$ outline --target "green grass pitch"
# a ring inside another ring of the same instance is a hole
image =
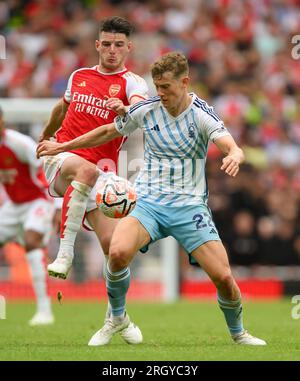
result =
[[[223,316],[215,302],[192,301],[194,302],[183,301],[173,304],[147,303],[128,303],[128,312],[134,322],[141,327],[144,337],[144,342],[136,346],[125,344],[119,336],[114,337],[109,345],[102,347],[87,347],[91,335],[101,327],[106,307],[104,303],[77,302],[73,303],[65,301],[60,305],[55,302],[54,307],[56,322],[53,326],[43,327],[28,327],[27,322],[34,312],[34,303],[25,303],[7,302],[6,319],[0,321],[0,360],[86,360],[109,361],[113,360],[124,361],[147,361],[164,360],[168,361],[237,360],[300,360],[300,320],[291,319],[291,311],[293,306],[290,299],[280,301],[244,302],[244,315],[245,327],[253,334],[268,341],[267,347],[246,347],[233,344],[228,335]]]

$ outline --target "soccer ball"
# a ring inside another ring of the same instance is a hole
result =
[[[133,185],[127,180],[115,175],[113,175],[107,178],[103,178],[103,180],[98,181],[96,192],[96,204],[98,208],[102,211],[105,216],[113,218],[120,218],[124,217],[130,213],[134,209],[136,202],[137,195]]]

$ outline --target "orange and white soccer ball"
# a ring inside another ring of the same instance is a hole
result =
[[[116,175],[112,175],[102,180],[97,182],[96,197],[96,204],[98,208],[102,211],[104,215],[113,218],[121,218],[127,216],[134,208],[136,203],[137,195],[133,184],[129,181]]]

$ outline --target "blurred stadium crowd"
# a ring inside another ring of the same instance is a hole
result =
[[[35,1],[10,0],[0,3],[0,33],[7,38],[7,60],[0,60],[0,97],[24,97],[29,98],[60,97],[65,90],[70,73],[79,67],[96,65],[97,59],[94,44],[100,19],[114,15],[123,16],[135,24],[135,32],[133,38],[135,49],[128,62],[128,68],[145,77],[153,93],[148,65],[161,54],[173,50],[180,50],[188,56],[191,68],[191,88],[215,108],[245,152],[247,161],[237,179],[228,179],[219,170],[221,158],[216,149],[211,145],[208,163],[208,175],[210,190],[210,205],[222,238],[229,249],[231,262],[238,265],[271,264],[283,266],[300,264],[300,61],[292,57],[292,37],[300,32],[300,0],[160,0],[124,1],[112,0],[92,1],[61,0]]]

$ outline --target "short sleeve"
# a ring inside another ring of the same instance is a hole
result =
[[[198,113],[200,121],[201,128],[204,129],[207,139],[213,142],[217,139],[226,136],[231,135],[225,126],[224,123],[214,111],[213,107],[208,106],[206,102],[202,101],[200,108],[198,102]]]
[[[25,143],[22,148],[23,150],[23,155],[24,162],[28,163],[31,166],[35,168],[42,166],[43,162],[43,160],[41,159],[37,159],[36,154],[36,146],[35,142],[28,139],[28,142]]]
[[[136,120],[127,112],[124,116],[117,116],[114,120],[116,130],[122,135],[124,136],[128,136],[139,127],[139,126]]]
[[[207,134],[210,141],[214,142],[215,140],[224,136],[229,136],[231,135],[227,129],[224,125],[223,121],[215,122],[210,121],[207,126]]]
[[[13,130],[8,129],[6,132],[7,142],[8,145],[13,151],[21,162],[27,164],[33,168],[37,168],[41,166],[43,162],[43,159],[37,159],[36,154],[37,143],[30,137]]]
[[[148,87],[146,81],[141,77],[133,73],[129,72],[127,72],[124,76],[126,80],[126,95],[129,102],[130,104],[130,99],[135,96],[139,97],[142,99],[141,100],[149,98],[148,97]]]
[[[143,128],[143,120],[145,115],[148,111],[149,105],[149,100],[145,100],[131,105],[127,113],[122,117],[118,116],[114,119],[115,125],[116,130],[121,134],[125,136],[129,135],[138,128]]]
[[[66,90],[65,91],[63,99],[66,102],[64,103],[70,104],[72,97],[71,88],[72,90],[73,75],[74,77],[75,72],[73,72],[69,78]]]

